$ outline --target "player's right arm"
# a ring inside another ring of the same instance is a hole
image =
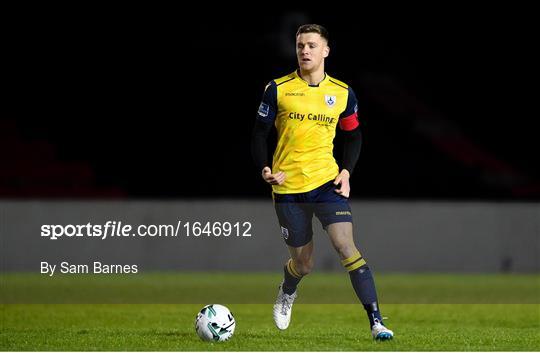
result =
[[[268,159],[268,148],[267,139],[275,120],[277,112],[277,86],[273,80],[266,86],[262,101],[258,110],[256,119],[252,134],[251,147],[252,157],[257,168],[261,173],[262,178],[268,183],[274,185],[279,185],[283,183],[286,175],[282,172],[272,173]]]

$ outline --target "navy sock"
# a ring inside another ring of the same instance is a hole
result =
[[[284,281],[282,287],[283,292],[291,296],[296,290],[298,285],[302,278],[301,276],[297,276],[298,274],[296,271],[291,260],[284,266]],[[293,266],[292,268],[289,267]]]
[[[366,312],[370,323],[370,327],[374,325],[376,318],[382,323],[382,317],[378,305],[375,285],[372,274],[368,266],[366,265],[349,272],[352,285]]]

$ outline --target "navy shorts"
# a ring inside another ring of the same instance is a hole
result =
[[[352,222],[352,217],[351,210],[347,198],[338,194],[334,191],[337,187],[333,184],[332,180],[309,192],[294,194],[278,194],[274,193],[274,205],[281,229],[282,235],[287,245],[294,247],[304,246],[311,241],[313,235],[312,222],[313,214],[317,217],[324,228],[331,224],[341,222]]]

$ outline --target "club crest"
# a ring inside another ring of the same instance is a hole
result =
[[[288,239],[289,235],[288,229],[282,226],[281,225],[281,229],[282,235],[284,239]]]
[[[333,107],[335,105],[336,101],[336,96],[325,95],[325,100],[326,104],[330,107]]]

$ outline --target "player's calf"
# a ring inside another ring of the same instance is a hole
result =
[[[382,316],[379,309],[376,290],[374,280],[370,269],[360,253],[357,249],[353,254],[353,255],[341,261],[344,268],[348,270],[351,282],[356,294],[363,305],[368,317],[373,336],[376,340],[387,340],[393,338],[393,332],[385,327],[382,320]]]

